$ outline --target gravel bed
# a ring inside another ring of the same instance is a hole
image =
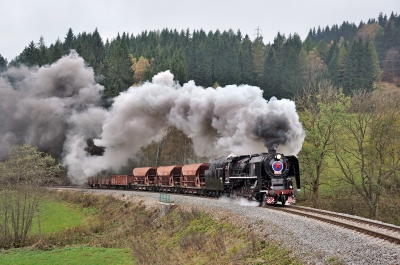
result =
[[[225,198],[215,199],[200,197],[193,197],[170,194],[171,203],[175,204],[182,209],[190,211],[194,209],[207,212],[217,219],[223,219],[235,225],[251,230],[267,241],[271,241],[280,244],[293,251],[293,255],[299,258],[306,264],[396,264],[400,264],[400,246],[389,242],[336,226],[304,217],[276,211],[272,209],[256,207],[258,203],[252,204],[244,199],[234,199]],[[138,192],[134,191],[102,190],[93,189],[88,191],[93,192],[111,193],[118,198],[134,202],[142,201],[147,208],[158,207],[159,193]]]

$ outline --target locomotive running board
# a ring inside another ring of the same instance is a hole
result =
[[[249,177],[229,177],[229,179],[257,179],[257,176],[251,176]]]

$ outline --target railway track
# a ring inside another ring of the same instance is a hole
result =
[[[330,212],[325,211],[306,207],[297,206],[275,207],[269,207],[268,205],[267,209],[269,209],[288,213],[305,217],[310,218],[328,223],[346,228],[355,231],[374,237],[378,238],[400,245],[400,227],[371,220],[369,220],[354,216],[350,216],[338,213]]]

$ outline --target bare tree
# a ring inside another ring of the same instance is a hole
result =
[[[356,191],[364,200],[369,210],[371,216],[378,217],[379,213],[379,204],[383,193],[387,191],[391,183],[393,183],[400,166],[400,97],[399,93],[377,91],[372,93],[370,92],[361,91],[355,93],[352,98],[351,103],[350,113],[342,119],[341,123],[343,126],[342,131],[335,134],[335,155],[342,172],[342,179],[352,185]]]
[[[40,187],[49,182],[55,176],[63,172],[63,168],[50,156],[38,151],[35,147],[25,145],[23,146],[15,146],[11,148],[10,156],[4,162],[0,163],[0,237],[0,247],[19,247],[23,245],[32,226],[32,223],[35,213],[39,216],[38,212],[40,200],[43,193]]]

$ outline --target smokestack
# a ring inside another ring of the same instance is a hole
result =
[[[273,147],[269,149],[268,148],[268,152],[273,155],[276,155],[277,151],[276,153],[276,149],[277,148]]]

